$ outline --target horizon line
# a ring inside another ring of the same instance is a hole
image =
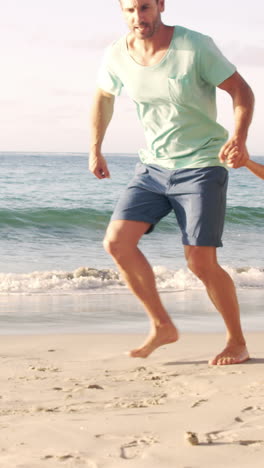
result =
[[[29,151],[17,150],[19,151],[13,150],[0,150],[0,155],[5,153],[14,154],[53,154],[68,155],[66,154],[77,155],[89,155],[89,152],[77,151]],[[106,155],[115,156],[113,155],[134,156],[139,157],[138,153],[120,152],[107,152],[103,151],[102,153]],[[263,153],[253,154],[252,153],[251,157],[264,157],[264,150]]]

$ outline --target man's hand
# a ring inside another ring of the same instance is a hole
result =
[[[110,178],[110,173],[108,169],[106,161],[102,154],[101,153],[96,155],[94,154],[90,154],[89,161],[89,170],[99,179]]]
[[[238,168],[245,165],[248,159],[248,155],[246,147],[246,140],[248,131],[252,118],[254,103],[254,96],[252,90],[239,73],[235,71],[235,73],[225,80],[225,81],[218,85],[219,88],[227,92],[231,97],[233,101],[235,124],[234,128],[235,128],[233,137],[226,142],[219,152],[219,158],[221,162],[226,162],[227,166],[233,168]]]
[[[106,161],[101,152],[101,147],[105,133],[113,115],[115,96],[106,92],[100,88],[96,90],[94,98],[91,115],[91,130],[90,145],[89,166],[89,170],[99,179],[110,178],[110,174],[107,165]]]
[[[226,163],[228,167],[237,169],[238,168],[244,166],[249,158],[248,152],[246,147],[245,140],[238,137],[238,136],[234,136],[226,142],[221,149],[219,153],[219,158],[222,163]]]

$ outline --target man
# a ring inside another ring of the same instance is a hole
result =
[[[221,54],[210,38],[179,26],[174,27],[165,25],[160,18],[165,6],[165,0],[120,0],[120,5],[130,31],[128,35],[115,42],[108,50],[102,66],[92,112],[91,146],[89,167],[91,172],[100,179],[110,176],[106,161],[101,152],[101,147],[105,133],[113,113],[115,96],[119,95],[123,86],[136,104],[139,117],[143,125],[147,142],[147,149],[139,151],[141,161],[137,166],[135,176],[118,202],[107,230],[104,244],[106,251],[112,255],[125,281],[144,306],[151,322],[150,333],[143,345],[129,352],[131,357],[146,357],[159,346],[177,341],[178,332],[162,303],[156,287],[152,268],[136,245],[143,234],[150,232],[155,224],[173,209],[182,232],[185,255],[189,269],[203,281],[211,300],[223,317],[227,330],[227,341],[225,349],[208,363],[215,365],[236,364],[248,360],[249,356],[241,327],[239,309],[234,285],[230,277],[217,263],[216,247],[220,246],[225,207],[225,196],[227,181],[227,170],[219,160],[218,156],[225,160],[231,152],[237,151],[235,160],[230,164],[236,167],[243,164],[246,157],[246,139],[253,112],[253,93],[233,65]],[[235,134],[227,141],[227,131],[216,122],[215,93],[216,86],[228,92],[233,100],[235,120]]]

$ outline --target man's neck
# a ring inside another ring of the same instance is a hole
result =
[[[127,45],[129,53],[134,60],[138,63],[145,66],[152,65],[159,62],[166,53],[170,45],[171,41],[173,35],[174,27],[168,26],[161,24],[159,28],[156,32],[151,38],[141,39],[137,38],[133,33],[130,33],[127,38]]]
[[[161,23],[155,32],[150,38],[142,39],[139,38],[131,32],[128,36],[128,41],[131,48],[134,48],[143,52],[150,53],[152,50],[155,54],[155,51],[159,50],[165,46],[166,46],[167,38],[170,33],[171,27],[165,25]]]

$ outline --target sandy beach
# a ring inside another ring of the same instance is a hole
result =
[[[229,468],[262,467],[264,454],[264,368],[263,333],[247,333],[248,344],[252,359],[248,362],[240,365],[221,367],[209,367],[206,361],[223,348],[224,335],[220,334],[183,334],[179,342],[159,349],[146,360],[131,359],[124,352],[142,342],[142,336],[130,334],[100,334],[1,336],[0,353],[1,358],[0,423],[0,466],[7,468],[77,467],[100,468],[139,467],[150,468],[209,468],[224,467]]]

